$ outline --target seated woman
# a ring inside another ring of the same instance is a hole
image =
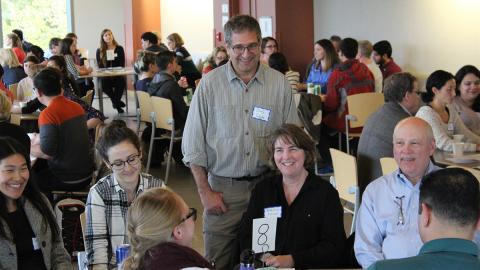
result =
[[[464,151],[474,152],[480,150],[480,136],[476,135],[465,126],[454,106],[451,106],[455,93],[455,81],[454,77],[451,73],[441,70],[437,70],[428,77],[426,84],[426,92],[422,93],[422,99],[427,105],[423,106],[417,111],[416,116],[423,119],[429,123],[433,131],[436,144],[436,148],[445,151],[453,151],[453,135],[458,134],[464,135],[466,139],[464,146]]]
[[[466,126],[475,134],[480,135],[480,100],[479,96],[480,92],[480,71],[475,66],[467,65],[459,69],[455,76],[456,86],[457,86],[456,95],[453,101],[453,105],[460,115],[460,117]]]
[[[35,73],[36,75],[37,68],[32,67],[41,63],[36,56],[31,55],[26,57],[23,64],[23,68],[27,76],[21,80],[18,84],[17,89],[17,100],[20,101],[27,102],[36,98],[35,94],[33,92],[33,77]]]
[[[137,58],[134,64],[134,69],[137,75],[138,75],[138,79],[135,83],[135,90],[138,90],[147,92],[148,87],[154,76],[159,70],[155,63],[155,53],[147,51],[140,51],[137,56]]]
[[[126,215],[128,208],[135,199],[144,191],[151,188],[164,186],[163,181],[150,175],[141,172],[141,161],[142,156],[140,142],[135,132],[128,128],[123,121],[115,120],[105,127],[96,145],[96,149],[108,167],[112,170],[111,174],[98,181],[90,190],[87,201],[86,210],[86,227],[85,240],[88,265],[96,269],[107,269],[116,265],[115,252],[118,246],[127,242],[126,233]]]
[[[306,170],[314,163],[315,152],[314,143],[302,129],[294,125],[285,124],[272,135],[268,148],[270,152],[270,160],[272,164],[281,174],[258,183],[252,192],[248,208],[242,219],[238,236],[240,250],[252,248],[252,227],[253,219],[267,217],[267,209],[276,209],[277,224],[275,248],[271,256],[262,258],[267,266],[286,268],[327,268],[337,266],[344,248],[345,236],[343,221],[343,212],[338,193],[328,182]]]
[[[3,81],[4,85],[8,88],[10,85],[18,83],[19,81],[27,76],[24,71],[18,60],[17,56],[15,54],[12,49],[8,49],[2,48],[0,51],[0,64],[4,70]]]
[[[217,46],[210,55],[205,62],[202,70],[202,74],[205,74],[209,72],[219,66],[228,62],[229,58],[226,48],[222,46]]]
[[[30,151],[30,139],[25,130],[21,126],[10,123],[10,113],[12,105],[8,97],[4,93],[0,92],[0,137],[10,137],[16,140],[22,144],[26,149],[29,155]]]
[[[52,210],[48,201],[36,187],[30,178],[30,158],[25,147],[15,140],[7,137],[0,137],[0,182],[2,183],[0,205],[0,254],[0,264],[2,269],[72,269],[70,258],[64,247],[60,229],[57,224]]]
[[[263,37],[261,43],[261,53],[260,62],[263,64],[268,65],[270,55],[274,53],[279,52],[279,48],[277,40],[272,37]]]
[[[286,57],[281,53],[277,52],[270,55],[269,58],[268,63],[270,67],[284,74],[287,80],[290,84],[293,91],[297,92],[298,88],[299,81],[300,75],[298,72],[294,71],[291,70],[288,64]]]
[[[76,55],[77,51],[77,43],[76,39],[68,38],[64,38],[61,42],[61,47],[60,52],[65,59],[67,70],[70,75],[75,81],[78,87],[79,91],[75,93],[79,96],[84,96],[88,90],[92,89],[94,88],[86,83],[85,79],[79,78],[79,76],[91,74],[92,70],[91,66],[88,69],[85,65],[81,66],[75,63],[74,55]]]
[[[177,33],[173,33],[167,36],[167,45],[171,51],[175,52],[178,58],[177,63],[181,67],[181,71],[180,76],[185,76],[188,83],[188,87],[194,89],[196,88],[195,81],[201,78],[201,74],[195,65],[191,56],[184,46],[184,42],[181,36]]]
[[[197,214],[197,210],[193,208],[189,208],[182,198],[172,191],[161,188],[155,188],[147,191],[140,195],[128,211],[128,232],[131,248],[131,253],[124,263],[123,269],[130,270],[142,269],[146,270],[167,269],[213,269],[212,265],[208,262],[199,254],[191,248]]]
[[[26,56],[26,52],[23,50],[22,46],[22,42],[17,34],[16,34],[12,32],[12,33],[7,34],[5,41],[5,44],[7,48],[11,48],[17,57],[19,63],[23,63]]]

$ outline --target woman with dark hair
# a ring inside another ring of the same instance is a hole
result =
[[[464,151],[474,152],[480,150],[480,137],[472,132],[465,126],[454,106],[451,106],[455,93],[455,78],[451,73],[441,70],[437,70],[428,77],[426,84],[426,92],[422,92],[422,101],[428,105],[420,107],[416,116],[423,119],[429,123],[433,131],[437,149],[445,151],[453,151],[453,135],[458,134],[463,134],[466,140],[464,147]]]
[[[41,63],[35,55],[30,55],[25,58],[23,65],[24,72],[28,75],[18,82],[17,89],[17,95],[16,100],[27,102],[36,98],[36,96],[33,91],[33,77],[35,73],[36,74],[38,67],[35,66]]]
[[[80,96],[84,96],[89,88],[90,86],[86,84],[85,79],[79,78],[79,76],[87,75],[91,73],[92,69],[91,67],[87,68],[84,66],[80,66],[75,64],[74,55],[77,51],[76,39],[69,38],[65,38],[61,40],[60,53],[64,56],[67,66],[67,70],[69,74],[73,77],[78,87]]]
[[[261,43],[261,55],[260,62],[266,65],[268,65],[270,55],[279,51],[278,42],[272,37],[263,37]]]
[[[105,29],[101,32],[100,39],[100,46],[96,52],[96,58],[99,68],[111,68],[118,67],[122,68],[125,67],[125,55],[123,47],[119,45],[115,39],[111,30],[109,29]],[[125,103],[121,99],[126,88],[126,78],[122,76],[117,76],[115,77],[110,77],[100,78],[103,91],[110,97],[113,107],[120,113],[124,113],[123,107],[125,107]]]
[[[145,91],[146,92],[155,74],[159,72],[159,68],[157,66],[155,62],[155,53],[148,51],[140,51],[137,56],[137,59],[134,64],[134,69],[137,75],[138,75],[138,79],[135,83],[135,90]]]
[[[139,139],[133,130],[129,129],[123,121],[115,120],[105,127],[96,145],[96,149],[108,168],[113,172],[100,180],[90,189],[87,201],[86,210],[86,230],[85,239],[88,265],[105,269],[116,266],[115,253],[118,246],[126,243],[127,236],[126,223],[126,212],[133,201],[144,191],[151,188],[164,186],[162,180],[141,172],[141,163],[142,153]]]
[[[201,74],[195,65],[191,56],[184,46],[184,42],[181,36],[177,33],[173,33],[167,36],[167,45],[171,51],[175,52],[177,56],[177,64],[181,67],[181,71],[180,76],[185,76],[188,83],[188,87],[195,89],[196,86],[195,83],[196,80],[201,78]]]
[[[296,92],[298,90],[299,78],[300,76],[298,72],[294,71],[291,70],[289,66],[286,57],[281,53],[277,52],[272,54],[271,54],[268,61],[269,66],[274,69],[284,74],[287,80],[290,84],[292,89]]]
[[[60,229],[57,224],[52,210],[47,199],[36,187],[30,178],[30,158],[25,148],[18,142],[12,138],[0,137],[0,221],[2,225],[0,229],[0,265],[1,269],[72,269],[70,258],[64,247]]]
[[[480,135],[480,118],[479,114],[480,110],[480,100],[479,96],[480,92],[480,72],[474,65],[466,65],[459,69],[455,76],[456,86],[457,84],[456,95],[453,101],[453,105],[460,115],[460,117],[466,126],[473,132],[478,135]]]
[[[326,39],[322,39],[317,41],[314,45],[314,58],[307,68],[305,84],[299,84],[299,90],[307,90],[307,84],[319,85],[321,89],[321,94],[326,94],[327,90],[327,84],[331,74],[334,68],[340,61],[333,45],[330,40]]]
[[[257,218],[276,217],[277,221],[275,249],[270,256],[262,256],[261,260],[268,266],[280,268],[299,268],[303,269],[322,268],[333,268],[339,265],[345,242],[345,235],[343,221],[343,212],[338,193],[329,183],[307,170],[313,165],[315,158],[315,145],[309,136],[300,128],[291,124],[285,124],[272,134],[268,146],[271,165],[282,174],[264,180],[256,185],[252,192],[248,208],[242,219],[237,239],[239,243],[240,250],[252,248],[252,221]]]

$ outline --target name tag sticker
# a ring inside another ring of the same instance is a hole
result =
[[[33,237],[35,238],[32,238],[32,243],[34,251],[35,250],[39,250],[40,248],[37,238]]]
[[[264,208],[264,217],[267,218],[273,217],[276,218],[281,218],[282,216],[282,210],[281,206],[278,206],[274,207]]]
[[[259,120],[261,120],[267,122],[269,121],[269,117],[270,117],[271,110],[255,106],[252,113],[252,118]]]
[[[108,50],[106,50],[107,61],[113,61],[115,57],[115,55],[114,50],[110,49]]]
[[[448,128],[447,126],[448,131],[454,131],[454,124],[452,123],[448,123]]]

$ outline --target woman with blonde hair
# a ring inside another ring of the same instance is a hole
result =
[[[123,47],[119,45],[115,39],[111,30],[109,29],[105,29],[101,32],[100,39],[100,46],[96,52],[96,58],[99,68],[125,67],[125,55]],[[126,78],[123,76],[117,76],[115,77],[108,77],[100,78],[103,91],[110,97],[113,107],[120,113],[124,113],[123,107],[125,107],[125,103],[121,99],[126,88]]]
[[[229,58],[226,48],[223,46],[217,46],[219,47],[215,47],[211,54],[207,59],[204,65],[202,72],[202,74],[205,74],[209,72],[219,66],[228,62]]]
[[[14,33],[8,33],[6,37],[5,44],[7,48],[11,48],[17,56],[19,63],[23,63],[26,56],[26,54],[22,47],[22,43],[19,37]]]
[[[195,65],[190,54],[184,46],[184,42],[181,36],[177,33],[173,33],[167,36],[167,45],[170,50],[174,52],[177,56],[177,62],[181,67],[181,71],[180,76],[185,76],[188,82],[188,86],[194,89],[196,80],[201,78],[201,74]]]
[[[147,270],[152,269],[176,270],[179,269],[212,269],[212,265],[199,254],[191,248],[197,212],[195,208],[189,208],[182,198],[172,191],[161,188],[155,188],[147,191],[137,198],[128,211],[127,224],[128,232],[131,248],[130,255],[123,264],[123,268],[128,270],[143,269]]]
[[[8,88],[12,84],[18,83],[19,81],[27,76],[19,62],[17,57],[12,49],[8,48],[2,48],[0,51],[0,64],[4,71],[3,81],[4,85]]]

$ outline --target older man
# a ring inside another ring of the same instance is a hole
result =
[[[379,109],[371,115],[364,126],[359,142],[357,152],[357,159],[359,171],[359,186],[362,193],[370,182],[383,175],[379,159],[383,157],[393,157],[393,150],[392,137],[394,128],[400,120],[414,115],[420,106],[421,100],[419,94],[417,79],[409,73],[397,73],[388,78],[385,82],[384,93],[387,102]]]
[[[426,121],[415,117],[409,117],[399,122],[395,128],[393,136],[393,154],[399,168],[392,173],[377,179],[368,185],[363,196],[356,225],[356,236],[354,245],[355,255],[362,267],[366,268],[378,260],[409,257],[417,255],[422,243],[418,231],[417,223],[418,217],[419,185],[424,174],[440,169],[430,161],[430,156],[435,152],[435,143],[431,127]]]
[[[217,269],[232,269],[230,260],[234,250],[237,229],[243,213],[247,208],[251,192],[256,183],[264,178],[268,171],[268,160],[266,148],[268,135],[286,122],[297,123],[298,119],[289,83],[281,73],[260,64],[260,50],[261,34],[259,24],[252,16],[240,15],[231,18],[225,25],[225,39],[230,59],[228,63],[208,73],[201,81],[192,101],[184,130],[182,146],[184,161],[191,168],[204,209],[204,226],[205,254],[208,260],[215,260]]]
[[[480,192],[478,180],[470,173],[460,168],[451,168],[433,172],[425,176],[420,187],[420,207],[418,227],[421,238],[424,243],[418,256],[404,259],[388,260],[378,262],[369,267],[369,270],[382,269],[394,270],[399,269],[417,269],[426,270],[433,269],[437,270],[450,269],[476,270],[480,269],[480,261],[478,257],[478,247],[472,240],[474,236],[476,229],[480,227]]]

